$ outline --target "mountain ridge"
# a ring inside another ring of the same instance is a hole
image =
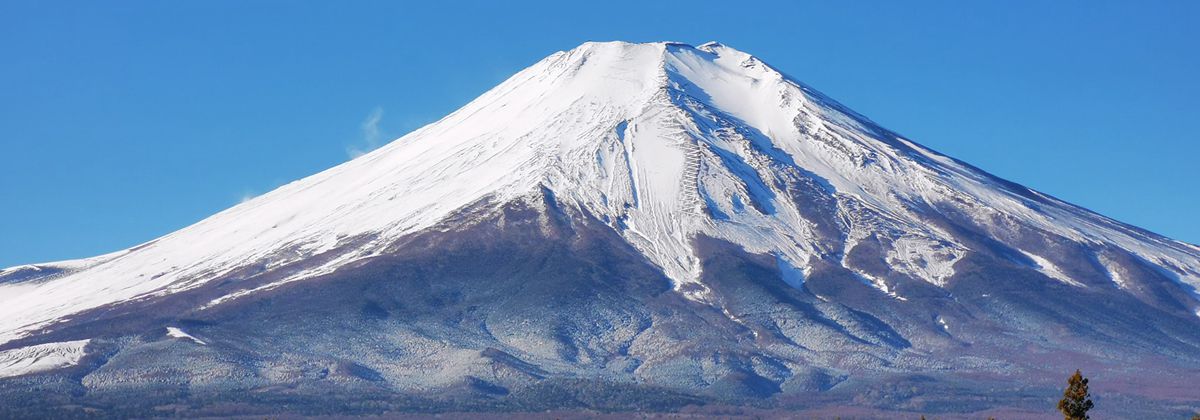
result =
[[[187,389],[230,390],[326,384],[407,396],[450,387],[489,401],[530,404],[516,395],[565,378],[605,378],[614,389],[649,387],[701,398],[783,399],[876,389],[885,377],[934,375],[939,386],[975,386],[979,376],[1045,385],[1044,373],[1078,360],[1108,374],[1129,362],[1170,383],[1172,369],[1199,370],[1200,249],[1096,214],[937,153],[880,126],[746,53],[715,42],[703,44],[595,42],[550,55],[447,116],[363,156],[247,201],[186,228],[125,251],[89,259],[0,269],[0,352],[90,339],[87,354],[66,370],[87,391],[158,388],[120,378],[131,369],[151,376],[183,368]],[[215,377],[187,366],[138,369],[167,361],[209,366],[235,376]],[[889,408],[913,407],[910,394]],[[482,370],[451,368],[457,360]],[[441,372],[421,379],[421,369]]]

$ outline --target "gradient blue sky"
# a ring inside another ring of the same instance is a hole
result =
[[[663,2],[644,0],[578,3],[442,2],[423,5],[366,1],[44,2],[2,1],[0,11],[0,266],[91,256],[128,247],[184,227],[241,200],[347,160],[353,152],[402,135],[449,112],[541,57],[589,40],[722,42],[756,55],[901,134],[991,172],[1121,220],[1191,243],[1200,242],[1199,134],[1190,127],[1200,120],[1200,2],[1007,1],[835,2]]]

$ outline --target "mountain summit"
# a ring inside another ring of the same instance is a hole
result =
[[[539,61],[453,113],[364,156],[257,197],[174,233],[130,249],[84,260],[13,267],[0,272],[0,400],[20,397],[30,380],[63,392],[37,399],[65,405],[102,400],[115,410],[133,410],[148,401],[124,401],[120,395],[153,395],[156,402],[190,401],[196,415],[218,413],[228,400],[252,407],[265,401],[347,402],[346,410],[613,408],[670,409],[693,403],[763,400],[791,409],[850,404],[875,408],[962,412],[1031,405],[1028,386],[1053,388],[1068,371],[1080,365],[1123,380],[1109,392],[1138,400],[1189,396],[1178,371],[1200,374],[1200,248],[1126,225],[983,172],[888,131],[752,56],[721,44],[591,42]],[[978,392],[1007,388],[1011,397],[950,398]],[[1140,393],[1149,382],[1159,386],[1154,396]],[[866,391],[879,400],[855,400]]]

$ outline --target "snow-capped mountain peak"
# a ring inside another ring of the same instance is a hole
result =
[[[1200,285],[1200,252],[1196,248],[1133,228],[994,177],[892,133],[746,53],[713,41],[705,44],[603,42],[556,53],[523,70],[450,115],[356,159],[267,193],[168,235],[51,278],[29,274],[29,268],[0,271],[0,343],[21,337],[79,312],[120,302],[179,293],[222,279],[277,273],[274,281],[225,294],[202,304],[207,309],[260,291],[329,273],[353,262],[372,258],[405,236],[428,229],[464,207],[483,201],[498,204],[545,192],[559,204],[602,220],[667,275],[680,293],[695,301],[715,303],[703,280],[694,238],[702,235],[735,243],[751,253],[774,255],[789,284],[799,288],[813,271],[838,266],[892,299],[905,300],[906,289],[948,286],[970,254],[985,251],[1071,287],[1140,287],[1121,282],[1134,271],[1150,269],[1193,291]],[[1200,304],[1193,298],[1179,302],[1195,312]],[[1077,264],[1081,255],[1095,264]]]

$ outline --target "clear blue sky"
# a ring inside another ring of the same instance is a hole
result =
[[[665,2],[644,0],[591,2],[587,5],[436,2],[438,6],[383,2],[236,1],[2,2],[0,9],[0,266],[89,256],[125,248],[181,228],[249,197],[344,161],[376,139],[390,140],[448,113],[520,69],[553,52],[590,40],[722,42],[756,55],[897,132],[991,172],[1121,220],[1188,242],[1200,243],[1200,136],[1192,126],[1200,120],[1200,2],[995,1],[847,2]]]

